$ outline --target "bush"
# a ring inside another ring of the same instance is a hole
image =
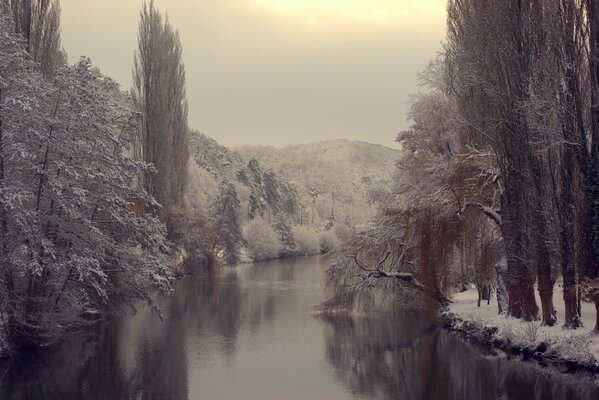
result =
[[[256,261],[259,261],[277,258],[283,247],[277,235],[271,227],[261,218],[256,218],[249,222],[243,229],[243,235],[248,247],[250,257]]]
[[[337,223],[333,228],[333,232],[334,232],[339,241],[344,242],[350,239],[353,233],[352,234],[352,230],[347,224],[341,223]]]
[[[216,199],[219,193],[219,188],[216,179],[206,170],[198,166],[194,161],[190,161],[188,170],[189,176],[189,182],[186,194],[186,201],[193,210],[206,210]]]
[[[321,253],[324,254],[328,253],[334,249],[339,243],[338,239],[332,231],[323,231],[318,234],[319,248]]]
[[[301,251],[303,255],[311,255],[320,253],[320,245],[318,235],[314,232],[302,226],[294,227],[293,231],[298,249]]]
[[[184,272],[189,272],[194,273],[212,268],[214,259],[211,246],[215,238],[215,233],[202,212],[173,207],[168,214],[167,219],[167,233],[170,240],[178,247],[185,251],[185,258],[179,266]]]

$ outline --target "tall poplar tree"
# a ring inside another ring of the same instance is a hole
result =
[[[139,157],[145,161],[154,165],[156,169],[156,173],[146,173],[143,179],[144,188],[163,206],[162,216],[166,218],[171,208],[181,206],[188,182],[189,132],[187,121],[188,106],[185,96],[185,71],[182,59],[182,49],[178,33],[173,28],[166,17],[164,19],[151,0],[143,4],[140,16],[138,39],[138,48],[134,57],[132,98],[135,106],[142,116],[141,133],[137,152]]]
[[[61,46],[60,33],[60,16],[61,8],[58,0],[0,0],[0,11],[9,13],[12,17],[14,24],[15,32],[22,35],[25,39],[26,48],[32,57],[34,61],[40,64],[42,71],[45,76],[52,76],[58,67],[64,64],[66,58]]]

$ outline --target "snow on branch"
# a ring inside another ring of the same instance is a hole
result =
[[[466,202],[463,206],[460,198],[456,192],[452,187],[451,190],[455,197],[458,204],[458,211],[455,213],[459,216],[466,212],[467,208],[474,207],[478,209],[484,214],[493,220],[498,226],[502,226],[502,218],[500,214],[495,210],[493,208],[489,207],[477,202]]]
[[[362,265],[356,256],[350,256],[359,268],[368,273],[368,278],[383,279],[394,279],[397,283],[401,282],[406,283],[416,289],[428,296],[436,300],[441,305],[444,307],[453,302],[442,293],[437,290],[432,289],[420,282],[412,273],[402,272],[387,272],[382,269],[382,265],[389,255],[388,252],[384,259],[376,269],[372,268],[367,268]]]
[[[500,214],[496,211],[490,207],[484,205],[479,203],[466,203],[464,206],[463,210],[465,211],[468,207],[474,207],[478,209],[484,214],[493,220],[498,226],[502,226],[502,218]]]

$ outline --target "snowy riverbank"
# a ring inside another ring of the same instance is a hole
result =
[[[564,311],[561,288],[556,288],[554,298],[559,324],[553,327],[542,326],[540,321],[528,322],[507,317],[503,315],[498,315],[496,299],[492,299],[489,305],[485,302],[477,307],[477,290],[472,288],[462,293],[455,294],[453,298],[455,303],[451,304],[448,311],[443,314],[442,319],[445,327],[468,340],[500,349],[508,353],[520,355],[556,365],[562,370],[568,372],[580,369],[586,369],[599,374],[599,335],[592,333],[595,322],[595,309],[593,304],[582,303],[582,320],[585,327],[574,330],[563,329]]]

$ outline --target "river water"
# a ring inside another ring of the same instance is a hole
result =
[[[599,388],[583,379],[554,373],[535,364],[489,355],[443,331],[421,315],[407,313],[398,316],[358,317],[340,316],[324,317],[313,310],[325,297],[323,282],[325,265],[322,258],[312,257],[269,262],[226,269],[211,277],[190,277],[178,283],[174,297],[162,300],[163,320],[154,312],[142,306],[135,316],[108,322],[92,337],[82,337],[43,352],[0,364],[0,399],[34,400],[39,399],[103,399],[177,400],[182,399],[229,400],[446,399],[543,399],[599,399]]]

